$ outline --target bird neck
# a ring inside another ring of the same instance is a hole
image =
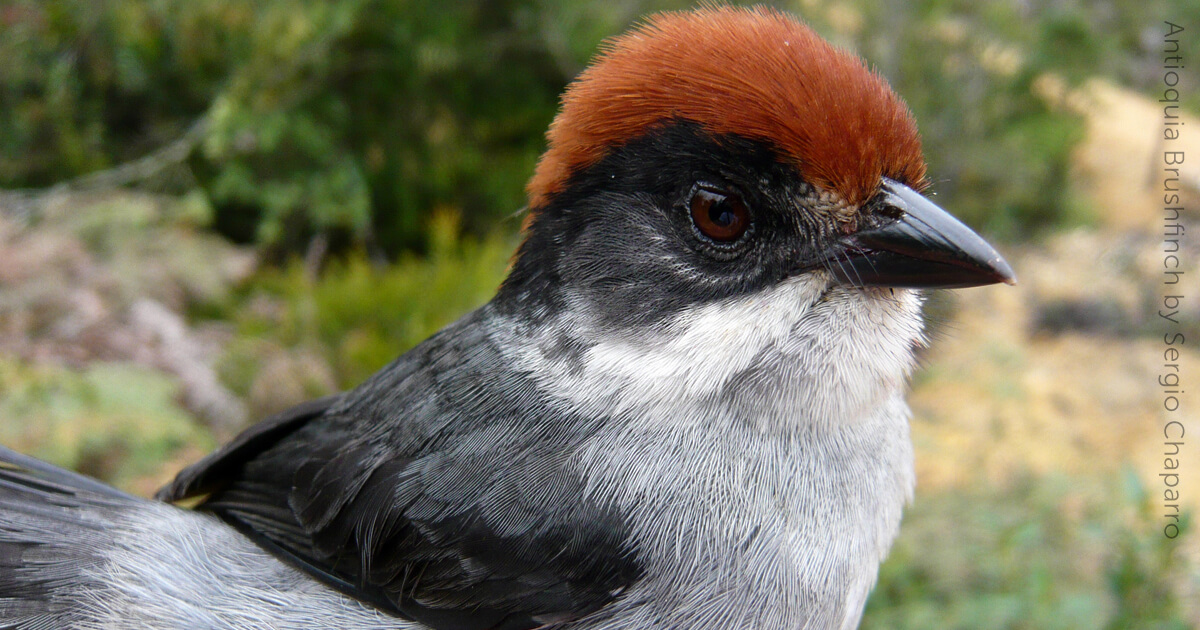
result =
[[[923,341],[919,294],[909,291],[832,289],[825,283],[795,280],[739,300],[695,306],[650,329],[623,332],[596,325],[579,306],[534,325],[503,316],[492,318],[492,332],[502,353],[546,395],[581,418],[609,417],[571,456],[590,499],[626,514],[648,575],[623,602],[655,602],[653,616],[674,628],[712,628],[713,609],[740,621],[721,628],[855,627],[882,560],[898,529],[903,504],[910,499],[914,481],[907,408],[903,396],[915,349]]]
[[[544,394],[587,416],[606,415],[643,423],[685,426],[721,422],[748,423],[764,433],[790,434],[807,427],[855,424],[886,399],[901,394],[914,364],[914,350],[924,343],[920,307],[922,299],[916,291],[831,288],[823,282],[795,280],[741,298],[686,307],[668,319],[638,330],[609,329],[597,323],[584,303],[535,320],[517,318],[498,308],[492,311],[492,337],[514,368],[530,376]]]

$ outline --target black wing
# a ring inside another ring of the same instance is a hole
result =
[[[259,422],[243,432],[230,442],[179,473],[171,483],[158,491],[155,498],[165,501],[176,501],[186,498],[203,495],[228,484],[244,464],[311,420],[320,416],[337,400],[339,396],[329,396],[301,404]]]
[[[346,593],[432,627],[461,630],[531,628],[588,615],[614,599],[640,576],[640,567],[628,547],[627,527],[620,513],[586,499],[582,480],[570,465],[572,454],[595,424],[554,414],[532,384],[504,367],[497,352],[468,320],[428,340],[343,399],[319,401],[266,421],[209,458],[188,469],[159,495],[168,501],[210,492],[201,508],[222,516],[271,550]]]

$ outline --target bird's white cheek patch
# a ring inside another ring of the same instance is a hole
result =
[[[789,280],[773,288],[732,301],[700,305],[678,314],[664,330],[642,341],[600,334],[583,315],[562,320],[540,332],[549,339],[566,333],[586,348],[571,366],[546,356],[542,344],[512,338],[502,341],[519,369],[532,373],[544,390],[587,413],[637,413],[644,422],[697,423],[710,421],[714,413],[753,409],[759,423],[837,421],[901,387],[912,366],[912,347],[921,340],[920,298],[912,291],[898,291],[894,294],[837,289],[830,291],[822,273]],[[754,369],[795,379],[783,382],[777,391],[747,393],[756,400],[738,400],[729,383]],[[723,399],[726,410],[713,409]]]
[[[626,383],[630,394],[672,399],[703,397],[718,392],[732,375],[749,368],[763,348],[783,341],[820,293],[820,285],[795,281],[733,302],[713,303],[689,309],[677,316],[664,333],[643,343],[626,340],[601,339],[589,348],[584,358],[583,378]]]

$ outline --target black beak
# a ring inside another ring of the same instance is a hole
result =
[[[897,217],[888,223],[847,235],[825,253],[826,266],[841,284],[859,287],[960,288],[1000,283],[1015,284],[1016,278],[1012,268],[990,244],[951,215],[905,185],[885,178],[878,203],[888,208],[883,214]]]

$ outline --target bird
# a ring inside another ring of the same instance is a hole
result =
[[[609,42],[566,90],[531,179],[522,241],[494,298],[401,355],[357,387],[268,417],[181,473],[151,501],[12,451],[0,451],[0,628],[167,628],[483,630],[815,629],[856,627],[916,483],[905,388],[926,340],[920,310],[927,290],[1016,282],[1012,268],[990,244],[930,199],[921,141],[912,112],[885,80],[858,57],[827,42],[798,19],[770,8],[709,7],[654,15]]]

